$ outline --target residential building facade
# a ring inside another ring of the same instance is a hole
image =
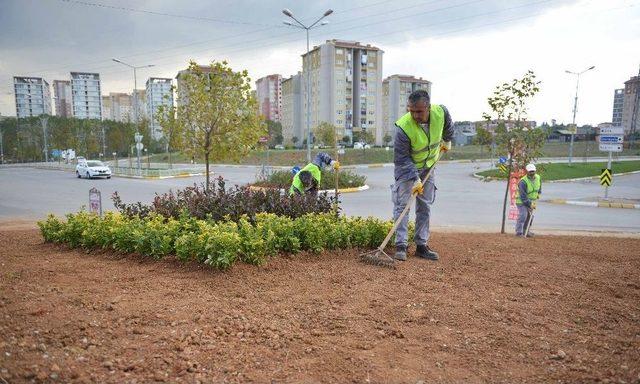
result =
[[[134,121],[132,96],[127,93],[116,93],[112,92],[108,95],[102,96],[102,116],[103,120],[111,120],[119,122],[132,122]]]
[[[279,122],[281,121],[282,101],[282,89],[281,85],[282,81],[282,76],[278,74],[274,74],[258,79],[256,82],[256,96],[258,103],[259,113],[265,117],[265,119]]]
[[[640,119],[637,114],[640,114],[640,76],[635,76],[625,82],[623,106],[622,111],[622,125],[626,134],[637,132],[640,125]],[[634,114],[636,117],[634,120]]]
[[[65,117],[72,117],[73,113],[72,108],[72,101],[71,82],[67,80],[54,80],[53,83],[54,96],[55,114],[56,116]]]
[[[297,147],[301,147],[306,134],[306,121],[303,112],[303,105],[304,103],[302,89],[302,75],[299,71],[299,73],[286,79],[282,80],[281,84],[282,88],[282,108],[281,119],[283,139],[285,144],[291,144]]]
[[[388,77],[382,82],[382,121],[384,129],[383,136],[389,135],[393,143],[395,128],[395,122],[407,112],[407,104],[409,95],[414,91],[421,89],[426,90],[431,96],[431,82],[423,79],[408,75],[400,75],[396,74]]]
[[[16,111],[16,116],[19,118],[45,115],[51,115],[51,97],[49,85],[43,78],[37,77],[14,77],[14,88]]]
[[[353,138],[353,132],[366,131],[371,132],[375,137],[375,143],[381,146],[383,134],[382,113],[382,75],[383,51],[376,47],[352,41],[329,40],[324,44],[313,48],[309,53],[303,55],[303,111],[305,118],[305,133],[306,131],[306,112],[310,110],[310,125],[312,130],[322,122],[326,122],[336,126],[338,137],[348,136]],[[310,106],[307,105],[307,73],[310,72],[311,87],[310,91],[311,99]]]
[[[613,107],[612,122],[613,126],[622,126],[622,122],[623,108],[625,89],[616,89],[614,92],[614,98]]]
[[[152,135],[155,140],[160,140],[163,136],[162,128],[157,121],[156,116],[159,107],[162,106],[169,108],[174,105],[174,101],[172,85],[172,79],[168,78],[152,78],[147,79],[146,86],[146,107],[150,123]]]
[[[75,118],[82,119],[102,119],[102,103],[100,77],[98,73],[71,72],[72,111]]]

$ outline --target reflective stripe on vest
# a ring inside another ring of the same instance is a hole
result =
[[[317,165],[313,163],[309,163],[303,168],[294,176],[292,184],[289,191],[289,194],[292,195],[296,193],[296,189],[301,195],[305,193],[304,187],[299,177],[299,173],[303,171],[309,171],[314,179],[316,180],[319,187],[321,179],[321,170]]]
[[[533,181],[527,175],[523,176],[520,180],[524,180],[526,187],[527,196],[529,200],[533,201],[538,199],[538,192],[541,186],[541,180],[540,175],[536,174]],[[522,205],[522,202],[519,191],[516,195],[516,204]]]
[[[401,128],[410,140],[412,152],[411,155],[412,160],[418,169],[428,168],[432,167],[439,153],[442,140],[444,125],[444,109],[439,105],[431,105],[430,109],[429,126],[429,134],[412,118],[409,112],[402,116],[395,124]]]

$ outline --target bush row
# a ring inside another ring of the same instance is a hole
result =
[[[305,195],[290,196],[282,195],[276,190],[255,191],[245,187],[235,186],[227,190],[223,178],[219,177],[212,183],[207,191],[204,185],[195,185],[176,192],[171,191],[161,195],[157,195],[150,205],[139,203],[127,204],[123,202],[117,192],[112,196],[113,204],[119,212],[128,217],[145,218],[154,212],[166,218],[178,219],[181,214],[185,213],[198,219],[205,219],[216,222],[230,220],[237,223],[241,217],[246,216],[251,223],[255,223],[255,215],[261,211],[291,218],[300,217],[309,213],[328,213],[334,211],[337,198],[323,193],[317,196]]]
[[[268,257],[281,253],[296,253],[303,251],[320,252],[324,250],[351,248],[375,248],[381,243],[392,226],[392,222],[371,218],[359,218],[336,217],[331,214],[308,214],[294,219],[269,213],[257,213],[252,224],[245,215],[235,221],[228,220],[215,222],[197,219],[184,214],[176,218],[166,218],[156,213],[152,213],[143,218],[135,216],[131,217],[110,211],[103,217],[84,212],[66,215],[66,221],[51,215],[45,220],[37,222],[45,242],[65,243],[71,247],[81,247],[87,249],[112,249],[123,254],[136,253],[159,259],[174,253],[179,260],[201,262],[219,269],[229,268],[237,260],[256,265],[264,263]]]
[[[293,175],[290,171],[278,170],[271,173],[265,178],[260,178],[253,184],[259,186],[288,189],[291,185],[293,180]],[[339,179],[338,184],[339,188],[348,188],[365,186],[366,177],[347,170],[341,170],[338,174]],[[335,188],[335,173],[323,169],[321,175],[321,180],[319,188],[321,190],[331,190]]]

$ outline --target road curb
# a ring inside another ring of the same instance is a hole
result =
[[[636,204],[615,202],[610,202],[601,200],[599,201],[577,201],[562,199],[550,199],[546,200],[540,200],[541,202],[545,202],[555,204],[564,204],[571,205],[592,207],[605,208],[611,208],[634,209],[640,209],[640,204]]]
[[[544,183],[554,183],[571,182],[588,180],[595,179],[599,179],[600,176],[590,176],[592,177],[574,178],[570,179],[554,180],[543,180]],[[483,170],[472,174],[472,176],[481,180],[482,181],[502,181],[507,179],[498,178],[491,176],[483,176],[478,174],[488,170]],[[615,173],[612,175],[613,177],[618,176],[622,176],[627,175],[636,174],[640,173],[640,170],[635,171],[620,173]]]

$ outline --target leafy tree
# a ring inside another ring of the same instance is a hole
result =
[[[527,104],[539,91],[539,82],[532,71],[528,71],[521,79],[514,79],[510,82],[506,82],[496,87],[492,96],[487,99],[491,112],[482,114],[487,121],[494,119],[499,123],[496,129],[496,142],[501,152],[509,154],[509,175],[516,169],[522,169],[530,162],[538,158],[541,154],[541,149],[547,136],[545,130],[525,127],[525,122],[527,114]],[[505,233],[506,209],[509,188],[509,179],[508,177],[503,204],[501,233]],[[514,123],[513,129],[507,129],[506,122],[510,121]]]
[[[269,140],[267,144],[269,147],[273,147],[276,145],[283,143],[282,124],[280,122],[276,122],[271,120],[266,120],[267,131],[268,137],[269,135]]]
[[[299,140],[300,139],[296,136],[293,136],[291,140],[295,147],[296,144]]]
[[[177,117],[177,108],[174,106],[161,105],[157,110],[155,118],[162,129],[165,148],[168,158],[169,168],[172,168],[171,150],[181,149],[183,141],[184,127],[181,120]]]
[[[346,135],[342,137],[342,142],[345,144],[349,144],[351,140],[351,137],[348,135]]]
[[[481,154],[485,146],[490,147],[493,142],[493,135],[488,130],[481,127],[477,127],[479,128],[476,128],[476,136],[474,139],[474,144],[479,145],[480,145],[481,150]]]
[[[211,160],[238,160],[249,152],[258,141],[259,137],[266,134],[266,126],[255,112],[257,107],[255,98],[251,91],[251,83],[247,71],[234,72],[226,61],[219,62],[213,61],[210,65],[210,72],[205,74],[195,62],[191,61],[187,72],[183,78],[183,89],[181,93],[184,103],[179,107],[178,116],[185,129],[185,138],[188,144],[187,149],[193,156],[203,156],[205,160],[206,174],[206,188],[209,189],[210,181],[209,170]]]
[[[388,132],[384,134],[383,141],[385,145],[387,147],[392,140],[392,139],[391,135]]]
[[[313,132],[318,141],[323,144],[330,147],[334,147],[336,143],[336,138],[335,133],[336,127],[326,122],[322,122],[315,128]]]

